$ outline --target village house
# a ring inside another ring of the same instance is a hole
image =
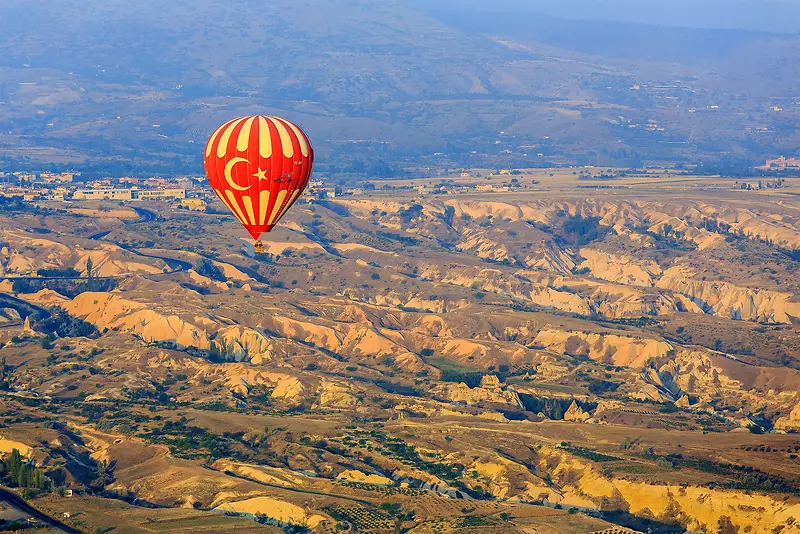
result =
[[[781,155],[779,158],[771,160],[767,160],[765,166],[766,169],[773,168],[781,169],[790,168],[795,168],[800,167],[800,158],[787,158]]]

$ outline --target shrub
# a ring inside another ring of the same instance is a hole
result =
[[[43,277],[51,277],[72,278],[76,278],[80,276],[80,272],[74,268],[56,269],[49,269],[45,268],[43,269],[38,269],[37,272],[38,276]]]
[[[223,282],[227,282],[227,278],[221,269],[211,261],[206,258],[202,258],[194,267],[195,271],[199,274],[207,277],[213,280]]]
[[[14,292],[24,294],[30,294],[35,293],[43,289],[49,289],[67,297],[72,298],[84,292],[107,292],[116,288],[118,284],[118,280],[109,278],[103,279],[92,278],[88,280],[82,281],[67,279],[15,279],[12,285]]]
[[[98,338],[100,334],[97,328],[93,325],[81,319],[75,317],[60,309],[53,309],[51,317],[42,321],[37,325],[39,330],[52,335],[56,335],[61,338],[70,337],[77,337]]]
[[[589,385],[589,391],[593,394],[598,395],[602,395],[603,393],[616,391],[619,387],[620,384],[613,382],[605,380],[592,380]]]
[[[582,246],[603,238],[610,230],[609,228],[601,225],[599,217],[594,217],[584,218],[577,215],[569,218],[562,223],[562,232],[567,236],[577,245]]]

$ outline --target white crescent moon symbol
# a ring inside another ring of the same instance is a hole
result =
[[[250,164],[249,160],[239,157],[237,157],[230,160],[226,165],[224,170],[224,174],[226,181],[230,187],[234,190],[239,191],[245,191],[249,190],[252,186],[243,187],[235,183],[232,178],[231,173],[234,166],[238,163],[242,162],[246,162]]]

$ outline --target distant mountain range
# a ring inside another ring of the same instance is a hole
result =
[[[667,28],[628,23],[569,20],[533,13],[450,9],[441,3],[426,7],[416,0],[242,1],[231,6],[205,0],[130,3],[119,0],[30,0],[23,2],[0,1],[0,160],[3,169],[67,167],[102,173],[201,173],[201,148],[213,126],[232,116],[253,113],[283,114],[302,125],[316,141],[320,170],[339,175],[398,174],[405,168],[460,166],[540,166],[568,163],[635,165],[648,162],[751,164],[774,155],[796,152],[800,111],[800,36],[752,31]]]
[[[800,3],[796,0],[602,0],[495,0],[489,3],[482,0],[418,0],[418,5],[428,8],[432,6],[461,10],[527,13],[541,13],[573,20],[599,20],[689,28],[724,29],[740,29],[792,33],[800,32],[796,22],[800,17]]]

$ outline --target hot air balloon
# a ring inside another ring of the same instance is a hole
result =
[[[204,161],[208,180],[215,193],[241,223],[254,239],[256,252],[264,252],[260,238],[261,234],[272,230],[307,186],[312,170],[314,155],[309,139],[299,127],[286,119],[269,116],[252,116],[233,119],[216,129],[207,142]]]

